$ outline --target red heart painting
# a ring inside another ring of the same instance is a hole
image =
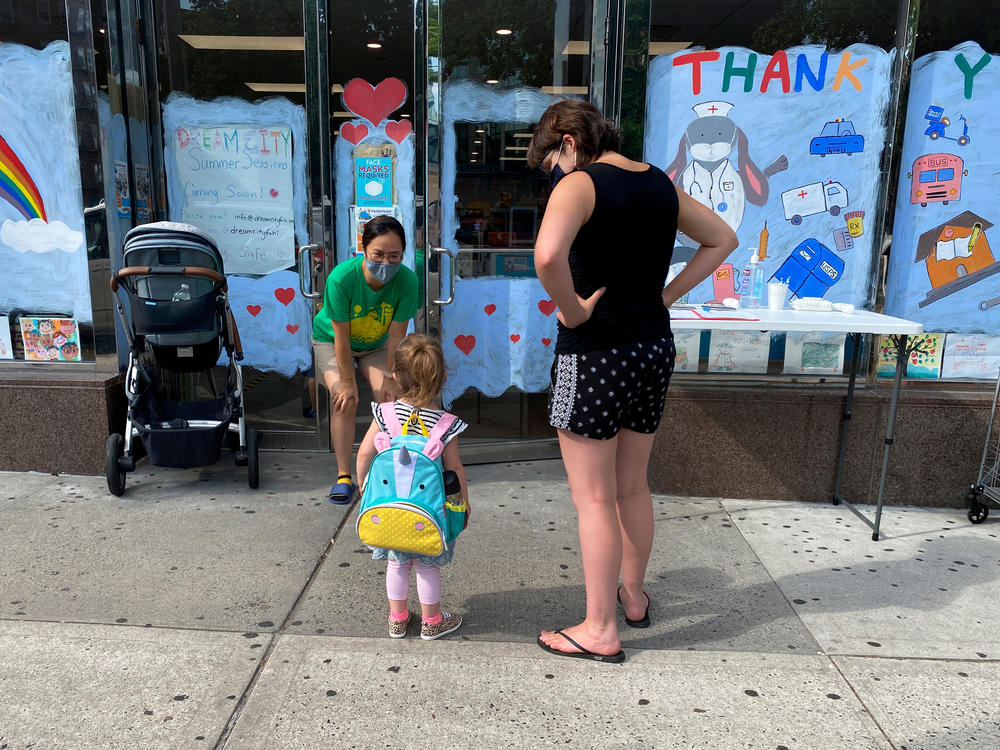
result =
[[[406,85],[399,78],[386,78],[374,87],[363,79],[356,78],[346,83],[342,97],[345,108],[376,126],[405,102],[407,97]]]
[[[556,304],[550,299],[545,300],[540,300],[537,304],[538,308],[543,314],[547,316],[551,315],[556,308]]]
[[[492,304],[488,304],[483,308],[485,313],[489,316],[493,314],[496,310],[496,305]]]
[[[295,289],[290,287],[288,288],[278,288],[274,290],[274,295],[279,302],[286,306],[289,305],[295,296]]]
[[[369,130],[366,124],[355,125],[351,123],[343,123],[340,128],[340,135],[348,141],[356,145],[368,135]]]
[[[298,325],[292,324],[288,324],[287,326],[286,324],[286,329],[289,333],[293,334],[297,333],[300,327]]]
[[[402,143],[411,132],[412,126],[410,121],[405,119],[400,121],[394,121],[390,120],[386,121],[385,128],[386,136],[398,143]]]
[[[272,198],[277,198],[279,194],[279,191],[273,188],[269,191]]]
[[[468,356],[476,344],[476,339],[474,335],[459,335],[455,337],[454,342],[457,348]]]
[[[260,305],[247,305],[246,308],[252,317],[255,317],[261,312],[262,308]]]
[[[551,343],[551,339],[549,338],[541,338],[541,341],[545,347],[549,346]]]
[[[510,337],[511,342],[515,343],[519,341],[520,337],[520,335],[516,334],[511,334]]]

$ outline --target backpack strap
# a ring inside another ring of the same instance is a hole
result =
[[[380,415],[391,438],[402,433],[402,427],[396,414],[393,400],[379,405]]]
[[[431,430],[426,443],[422,450],[423,453],[430,458],[435,459],[441,455],[444,449],[443,437],[452,426],[457,418],[452,414],[445,412]]]

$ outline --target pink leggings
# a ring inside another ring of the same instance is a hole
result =
[[[412,560],[401,564],[389,559],[386,574],[386,587],[387,595],[390,600],[405,601],[408,597],[410,570],[414,567],[417,586],[418,597],[421,604],[430,605],[439,603],[441,599],[441,582],[440,567],[433,565],[426,565],[417,560]]]

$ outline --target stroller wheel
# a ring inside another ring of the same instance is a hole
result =
[[[106,475],[109,492],[113,495],[118,496],[122,495],[125,488],[126,474],[120,467],[119,458],[123,456],[124,450],[124,437],[117,432],[108,437],[106,452]]]
[[[255,489],[259,487],[259,474],[258,447],[259,437],[256,429],[251,428],[247,432],[247,455],[248,481],[249,487]]]
[[[980,494],[974,486],[968,492],[966,498],[968,509],[967,516],[970,522],[974,524],[979,524],[986,520],[989,514],[989,507],[979,502]]]

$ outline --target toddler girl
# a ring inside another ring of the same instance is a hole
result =
[[[373,547],[372,559],[387,559],[386,588],[390,610],[388,628],[390,637],[401,638],[405,636],[410,617],[407,604],[411,567],[415,574],[422,615],[421,639],[434,640],[457,630],[463,621],[461,616],[440,610],[441,582],[440,568],[451,561],[454,551],[454,543],[437,556],[419,555]],[[393,373],[399,388],[400,397],[391,404],[400,425],[421,424],[429,432],[445,413],[438,407],[445,374],[443,353],[438,341],[422,334],[410,334],[401,341],[396,350]],[[454,422],[441,439],[445,446],[441,456],[443,469],[453,471],[458,477],[467,510],[466,520],[470,511],[465,472],[459,456],[457,436],[469,426],[456,417]],[[373,421],[358,450],[357,471],[362,487],[376,453],[374,438],[381,431],[389,434],[380,404],[372,403]]]

